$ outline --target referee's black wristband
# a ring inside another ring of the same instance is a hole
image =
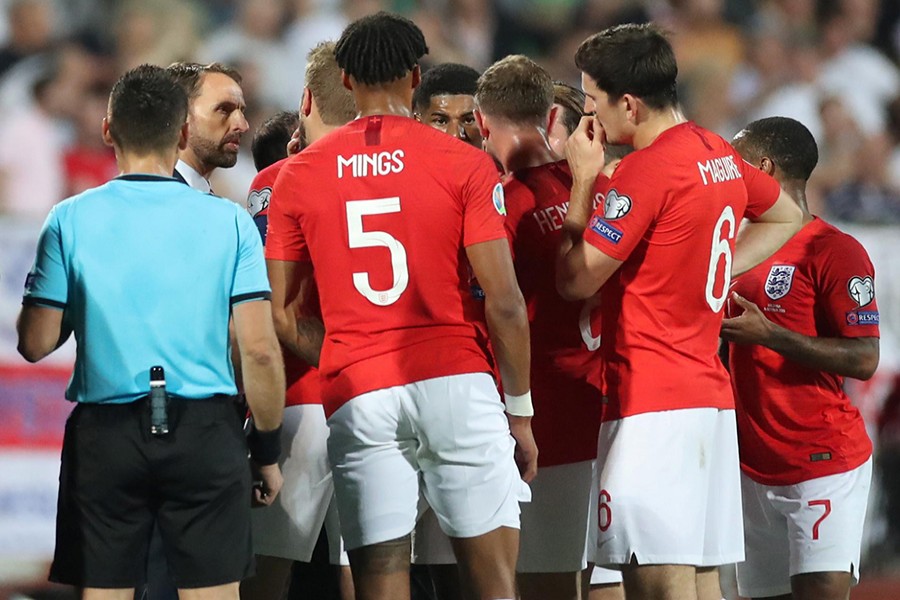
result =
[[[281,450],[281,438],[282,425],[273,430],[262,432],[257,429],[254,424],[247,438],[248,446],[251,458],[258,464],[262,466],[271,465],[277,463]]]

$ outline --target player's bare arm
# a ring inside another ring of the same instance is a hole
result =
[[[267,260],[266,264],[272,292],[272,312],[277,336],[280,343],[292,353],[298,356],[312,366],[318,367],[321,349],[324,338],[324,325],[318,317],[310,315],[304,315],[299,309],[310,290],[313,280],[312,263],[275,260]]]
[[[736,293],[732,293],[732,301],[745,310],[737,317],[724,319],[720,333],[724,340],[741,344],[758,344],[771,349],[789,359],[812,368],[862,380],[868,379],[875,373],[879,360],[879,339],[874,337],[844,338],[828,338],[804,335],[785,328],[769,320],[757,305]]]
[[[276,430],[281,426],[284,404],[285,379],[283,362],[272,320],[270,303],[264,299],[236,304],[232,309],[236,341],[240,349],[242,376],[246,398],[253,416],[255,428],[262,433]],[[254,491],[256,503],[269,505],[273,502],[284,481],[278,463],[267,465],[255,465],[264,484],[262,488]]]
[[[507,240],[501,239],[471,245],[466,248],[467,256],[473,271],[485,294],[485,312],[492,345],[498,363],[505,395],[519,396],[528,393],[530,389],[530,335],[525,302],[518,286]],[[536,474],[538,452],[531,429],[531,417],[511,415],[507,413],[511,433],[516,442],[516,460],[524,481],[530,481]]]
[[[732,276],[737,277],[759,264],[783,246],[802,226],[803,213],[792,197],[782,189],[775,204],[756,219],[743,222],[736,241]]]
[[[28,361],[34,363],[44,358],[64,343],[70,336],[72,330],[64,326],[63,310],[41,306],[27,305],[23,306],[17,321],[18,345],[18,352]]]
[[[582,117],[578,127],[569,138],[566,144],[566,158],[573,176],[573,182],[567,215],[561,231],[561,239],[556,268],[557,291],[567,300],[583,300],[593,296],[622,263],[606,255],[583,241],[582,234],[593,211],[592,199],[595,181],[604,168],[605,156],[603,145],[606,136],[594,116]]]

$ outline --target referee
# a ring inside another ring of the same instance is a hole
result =
[[[179,148],[186,147],[187,96],[162,68],[144,65],[128,72],[114,85],[102,131],[104,140],[114,147],[121,174],[111,182],[63,201],[50,212],[40,237],[35,263],[28,277],[18,327],[20,353],[30,362],[41,360],[74,333],[77,345],[75,368],[65,397],[76,404],[67,422],[62,452],[55,555],[49,579],[83,588],[83,598],[130,598],[143,577],[150,531],[158,521],[168,561],[181,599],[238,598],[238,582],[253,572],[250,532],[251,472],[229,352],[228,322],[232,315],[241,357],[245,391],[257,426],[248,439],[259,484],[251,493],[257,503],[270,504],[283,483],[277,463],[285,385],[281,357],[272,323],[267,279],[259,236],[249,215],[237,205],[191,189],[171,177]]]

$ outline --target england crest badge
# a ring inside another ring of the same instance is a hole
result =
[[[796,267],[785,265],[772,265],[765,284],[765,292],[768,297],[773,300],[777,300],[782,298],[788,294],[791,288],[794,274]]]

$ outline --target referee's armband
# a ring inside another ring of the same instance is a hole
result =
[[[277,463],[280,454],[281,446],[281,436],[282,426],[270,431],[261,432],[254,425],[247,437],[247,441],[252,460],[261,466],[265,466]]]

